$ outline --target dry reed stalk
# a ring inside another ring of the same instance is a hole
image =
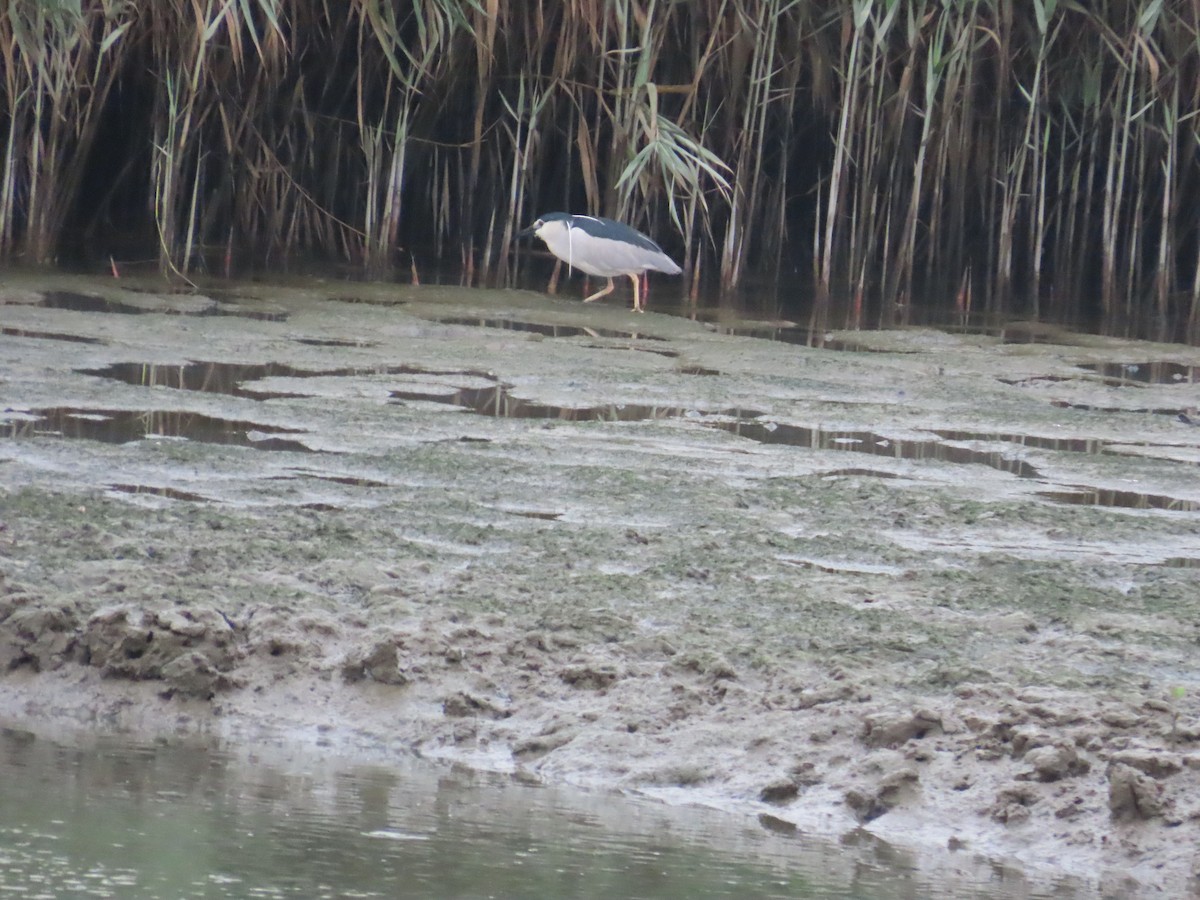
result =
[[[0,256],[22,251],[33,264],[48,264],[54,260],[60,235],[79,191],[105,103],[118,77],[129,42],[125,36],[137,18],[136,5],[126,0],[104,0],[82,5],[64,0],[10,0],[0,19],[0,57],[4,63],[3,95],[9,123],[4,152],[3,182],[0,186]]]

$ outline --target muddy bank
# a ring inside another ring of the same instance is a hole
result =
[[[73,718],[115,727],[227,729],[270,723],[302,740],[370,741],[539,780],[621,789],[749,811],[771,828],[891,839],[936,868],[999,861],[1083,895],[1195,891],[1200,820],[1200,439],[1196,350],[1049,333],[1031,342],[923,331],[841,336],[851,349],[821,350],[730,335],[693,321],[522,293],[311,282],[175,295],[149,285],[7,275],[0,292],[0,661],[4,715]]]

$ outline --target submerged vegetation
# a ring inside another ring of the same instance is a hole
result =
[[[694,294],[702,280],[733,291],[749,276],[800,278],[813,286],[818,317],[837,299],[852,325],[905,320],[913,303],[1041,315],[1090,315],[1152,337],[1200,340],[1200,9],[1192,0],[620,0],[159,0],[5,0],[0,18],[0,166],[0,257],[49,264],[71,244],[121,259],[120,237],[151,247],[166,272],[281,264],[300,250],[340,258],[373,272],[441,262],[461,270],[464,284],[508,284],[514,278],[513,236],[534,214],[556,209],[611,215],[653,232],[683,263]]]

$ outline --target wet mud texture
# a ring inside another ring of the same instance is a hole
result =
[[[836,351],[761,340],[728,327],[527,293],[311,282],[180,293],[143,285],[8,273],[0,282],[0,714],[27,720],[65,718],[139,730],[277,728],[299,741],[347,740],[512,773],[519,779],[618,789],[744,811],[776,831],[889,839],[930,869],[994,864],[1025,885],[1059,885],[1067,896],[1193,895],[1200,863],[1200,445],[1196,350],[1035,330],[978,335],[922,331],[837,335]]]

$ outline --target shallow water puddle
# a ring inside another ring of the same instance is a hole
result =
[[[407,305],[408,300],[389,297],[378,297],[347,295],[328,297],[329,302],[361,305],[368,306],[397,307]]]
[[[1058,383],[1077,381],[1081,380],[1084,376],[1054,375],[1035,375],[1030,377],[1016,378],[997,377],[997,379],[1000,383],[1012,386],[1022,386],[1039,382]]]
[[[1078,375],[1038,375],[1015,379],[1002,377],[996,379],[1004,384],[1019,387],[1040,383],[1064,383],[1100,384],[1107,387],[1145,387],[1149,385],[1121,377],[1100,375],[1091,373],[1086,373]]]
[[[814,329],[789,320],[735,322],[714,320],[713,316],[702,314],[690,317],[709,322],[712,328],[719,333],[844,352],[860,353],[919,354],[929,351],[923,348],[881,347],[853,338],[833,338],[831,332],[833,327]],[[1052,329],[1030,330],[1021,323],[1004,325],[988,324],[964,324],[958,320],[912,323],[916,327],[924,327],[948,334],[997,336],[1004,344],[1064,344],[1066,334]],[[887,327],[852,328],[848,325],[841,331],[884,332],[891,330]]]
[[[1200,367],[1164,361],[1151,361],[1139,363],[1112,363],[1080,364],[1078,368],[1102,375],[1107,383],[1111,383],[1116,386],[1150,384],[1193,384],[1200,383]]]
[[[252,309],[238,305],[223,305],[219,300],[217,305],[203,312],[196,314],[203,316],[227,316],[267,322],[286,322],[290,317],[288,312]]]
[[[878,347],[850,338],[833,338],[826,329],[812,329],[790,322],[773,323],[769,322],[738,324],[709,323],[717,333],[809,347],[840,352],[907,355],[917,355],[928,352],[920,348]]]
[[[1003,345],[1030,345],[1071,346],[1078,344],[1078,338],[1072,336],[1070,332],[1052,327],[1044,330],[1017,322],[1017,324],[995,328],[986,328],[966,329],[962,333],[977,334],[999,337]]]
[[[204,362],[194,362],[180,365],[133,363],[115,363],[100,369],[77,369],[79,374],[111,379],[138,386],[149,387],[165,387],[174,389],[224,394],[255,399],[266,399],[303,396],[295,393],[246,390],[242,387],[243,383],[274,376],[297,377],[341,373],[337,371],[318,372],[301,370],[282,364],[239,364]]]
[[[1051,400],[1050,405],[1055,408],[1069,409],[1110,414],[1138,414],[1167,415],[1177,418],[1181,423],[1190,425],[1194,424],[1189,417],[1189,413],[1194,416],[1196,408],[1190,407],[1186,409],[1176,408],[1153,408],[1141,407],[1099,406],[1094,404],[1073,402],[1062,400]]]
[[[1137,509],[1154,509],[1189,512],[1200,511],[1200,501],[1186,500],[1165,495],[1153,494],[1122,490],[1102,489],[1079,485],[1067,485],[1065,489],[1037,492],[1037,496],[1065,504]]]
[[[967,448],[936,440],[898,440],[863,431],[833,431],[767,422],[736,421],[704,424],[767,444],[786,444],[814,449],[851,451],[900,459],[931,460],[963,464],[980,464],[1024,478],[1042,479],[1042,473],[1035,467],[1002,451],[989,451]],[[1200,502],[1157,494],[1107,489],[1071,484],[1056,490],[1038,491],[1038,496],[1058,502],[1119,508],[1200,511]],[[995,441],[1053,450],[1092,453],[1109,452],[1106,442],[1086,439],[1053,439],[1030,436],[948,431],[935,431],[947,441]],[[859,474],[872,477],[897,477],[872,470],[847,469],[825,474]]]
[[[293,468],[288,470],[294,474],[288,478],[307,478],[329,482],[352,487],[385,488],[390,486],[387,482],[356,476],[342,475],[299,468]]]
[[[776,559],[781,563],[799,568],[811,569],[831,574],[880,575],[898,577],[904,576],[907,570],[903,567],[879,563],[855,562],[827,559],[821,559],[787,556],[777,556]]]
[[[441,324],[481,327],[534,333],[549,337],[561,337],[588,336],[596,338],[604,337],[656,341],[664,341],[664,338],[633,331],[627,331],[586,326],[552,325],[508,318],[498,318],[459,316],[432,319]]]
[[[919,355],[928,351],[921,349],[886,348],[869,346],[863,343],[847,340],[826,340],[822,344],[823,349],[845,352],[866,353],[885,353],[901,355]]]
[[[39,305],[44,308],[86,312],[129,314],[144,314],[154,312],[155,310],[134,304],[129,304],[95,295],[63,291],[48,291]]]
[[[998,378],[1002,383],[1018,386],[1040,382],[1057,383],[1079,381],[1102,384],[1108,387],[1144,387],[1152,385],[1200,384],[1200,366],[1196,366],[1164,361],[1153,361],[1144,363],[1100,363],[1078,364],[1074,367],[1085,373],[1080,375],[1039,375],[1016,379]]]
[[[870,477],[882,479],[896,479],[901,477],[899,474],[875,469],[855,467],[847,467],[826,471],[821,473],[821,477],[826,478],[853,477]]]
[[[308,338],[299,337],[292,339],[297,343],[310,346],[323,347],[339,347],[364,348],[377,346],[379,342],[362,340],[346,339],[338,339],[334,338],[328,339]]]
[[[300,393],[259,390],[244,386],[250,382],[270,377],[310,378],[321,377],[358,377],[376,375],[460,375],[495,380],[490,374],[471,371],[442,372],[406,365],[366,367],[346,367],[320,370],[302,369],[279,363],[247,364],[216,362],[192,362],[184,364],[115,363],[100,369],[75,369],[80,374],[112,379],[136,386],[151,387],[165,387],[182,390],[216,393],[258,400],[306,396]]]
[[[448,385],[445,391],[419,390],[399,390],[390,392],[396,401],[423,401],[452,405],[483,415],[504,418],[551,419],[566,421],[618,421],[627,422],[684,417],[725,416],[743,419],[759,416],[761,412],[739,409],[705,411],[690,407],[614,403],[582,407],[574,407],[549,404],[513,397],[510,385],[499,383],[485,388],[454,388]]]
[[[12,438],[64,437],[120,444],[150,438],[183,439],[207,443],[250,447],[262,450],[275,450],[311,453],[317,452],[297,440],[272,435],[297,434],[296,430],[250,422],[229,420],[190,412],[161,410],[141,411],[57,407],[31,410],[17,420],[11,420],[1,427],[0,436]]]
[[[934,429],[934,433],[947,440],[964,442],[969,441],[1009,443],[1025,448],[1034,448],[1059,452],[1080,453],[1087,455],[1130,455],[1136,447],[1136,454],[1147,458],[1157,458],[1184,465],[1196,466],[1196,462],[1181,459],[1172,453],[1199,449],[1188,443],[1114,443],[1096,438],[1059,438],[1027,434],[980,432]]]
[[[735,435],[768,444],[785,444],[813,449],[851,451],[899,459],[932,460],[964,464],[981,464],[1025,478],[1040,478],[1042,473],[1028,463],[997,451],[985,451],[955,446],[940,440],[924,440],[892,439],[867,431],[836,431],[777,423],[741,420],[733,422],[707,423],[710,427],[720,428]]]
[[[546,521],[556,521],[562,518],[565,513],[559,511],[505,507],[492,507],[498,511],[506,514],[524,518]]]
[[[713,327],[717,333],[734,336],[748,337],[770,341],[809,346],[822,346],[827,342],[822,338],[813,334],[811,330],[793,325],[783,325],[779,326],[763,325],[729,326],[715,323]]]
[[[625,351],[649,353],[671,359],[680,358],[681,354],[678,350],[663,349],[647,346],[640,346],[636,344],[624,345],[611,345],[587,344],[588,349],[607,351]]]
[[[214,300],[195,309],[168,307],[158,308],[125,302],[96,295],[65,291],[47,291],[39,305],[45,308],[94,313],[109,313],[135,315],[156,313],[170,315],[205,316],[232,316],[261,321],[280,322],[288,320],[289,315],[284,311],[254,309],[218,300]]]
[[[196,502],[217,502],[213,498],[200,494],[164,486],[151,486],[139,484],[122,484],[114,483],[106,486],[107,490],[121,493],[158,496],[176,500]]]
[[[103,344],[100,338],[60,333],[38,331],[11,327],[4,327],[0,329],[0,334],[6,336],[71,342],[93,344]]]
[[[1056,438],[1029,434],[1009,433],[974,432],[955,430],[946,430],[934,429],[933,433],[946,440],[960,442],[974,441],[983,442],[998,442],[1014,444],[1019,446],[1056,451],[1082,453],[1091,455],[1110,452],[1108,443],[1102,440],[1085,438]]]
[[[725,325],[714,323],[716,333],[745,337],[839,352],[854,353],[909,355],[918,355],[928,351],[919,348],[877,347],[864,342],[851,339],[837,339],[830,336],[826,330],[821,329],[815,330],[792,323],[771,324],[767,323],[740,325]]]

